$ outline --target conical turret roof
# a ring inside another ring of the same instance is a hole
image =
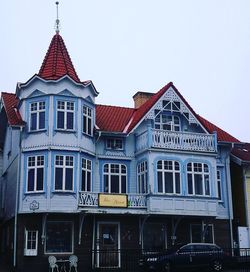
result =
[[[56,80],[66,75],[70,76],[74,81],[79,82],[80,82],[80,80],[75,70],[69,54],[66,47],[64,42],[63,39],[59,33],[56,33],[53,37],[48,50],[38,74],[41,78],[48,80]]]

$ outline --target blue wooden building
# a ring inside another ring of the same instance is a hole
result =
[[[92,81],[81,81],[75,70],[61,35],[57,32],[53,38],[38,74],[33,75],[27,82],[17,84],[15,93],[2,93],[0,118],[1,170],[1,192],[0,215],[2,220],[1,241],[1,251],[8,261],[20,271],[43,271],[48,268],[48,256],[53,255],[60,259],[75,254],[79,259],[79,269],[91,269],[104,267],[121,268],[124,264],[123,251],[132,249],[149,250],[163,250],[177,243],[198,242],[213,242],[226,248],[233,245],[232,206],[230,168],[230,155],[232,146],[239,144],[238,140],[197,114],[177,89],[171,82],[155,93],[138,92],[133,97],[135,104],[134,108],[102,105],[96,104],[97,91]],[[109,258],[103,258],[103,250],[116,252]]]

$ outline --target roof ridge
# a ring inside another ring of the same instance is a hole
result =
[[[96,106],[103,106],[108,107],[121,108],[135,110],[136,112],[137,109],[136,108],[128,107],[119,106],[109,105],[100,104],[96,104]]]

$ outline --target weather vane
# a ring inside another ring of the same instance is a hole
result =
[[[56,6],[57,14],[57,18],[55,24],[55,28],[57,35],[59,33],[60,29],[60,22],[58,12],[58,8],[59,2],[57,1],[55,2]]]

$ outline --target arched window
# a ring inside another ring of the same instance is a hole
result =
[[[104,165],[104,192],[111,193],[126,193],[127,181],[127,170],[126,165],[120,164],[113,164],[109,163]]]
[[[157,173],[158,189],[158,193],[181,194],[180,170],[180,166],[179,162],[171,160],[159,160],[157,163]]]

